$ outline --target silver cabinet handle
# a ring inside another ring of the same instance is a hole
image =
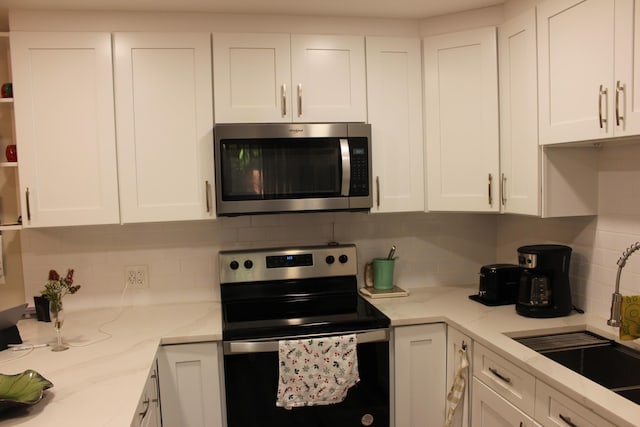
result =
[[[563,416],[562,414],[559,414],[559,418],[565,423],[571,427],[579,427],[574,423],[572,422],[571,418],[567,416]]]
[[[488,175],[488,202],[491,207],[492,204],[492,175],[490,172]]]
[[[616,84],[615,105],[616,122],[616,126],[620,126],[620,121],[624,119],[624,115],[623,117],[620,113],[620,93],[625,91],[625,85],[623,84],[619,81],[617,81]]]
[[[29,222],[31,219],[30,198],[30,191],[28,187],[27,186],[25,194],[26,198],[27,219]]]
[[[303,113],[302,110],[302,95],[303,97],[302,90],[302,84],[298,84],[297,88],[298,102],[298,117],[301,117]]]
[[[138,413],[138,414],[141,418],[141,420],[140,424],[142,424],[142,422],[145,418],[147,415],[150,408],[150,399],[148,398],[144,398],[146,399],[142,402],[144,406],[144,410]]]
[[[602,129],[607,122],[607,118],[603,116],[602,99],[607,96],[608,92],[608,90],[602,85],[600,85],[599,90],[598,104],[599,118],[599,127]]]
[[[282,117],[286,117],[287,113],[287,94],[286,96],[287,89],[286,84],[283,83],[281,87],[281,91],[282,109]]]
[[[507,201],[506,194],[506,190],[507,178],[505,174],[503,172],[502,175],[502,179],[501,196],[502,204],[506,206]]]
[[[488,368],[489,371],[498,378],[508,384],[511,384],[512,381],[511,378],[507,377],[503,375],[498,371],[494,368]]]
[[[379,176],[376,176],[376,203],[378,209],[380,206],[380,181]]]
[[[211,212],[210,193],[211,186],[208,180],[206,180],[205,183],[205,194],[206,208],[206,212],[209,213]]]

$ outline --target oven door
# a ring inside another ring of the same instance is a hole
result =
[[[327,427],[382,426],[386,427],[390,426],[389,401],[389,333],[388,329],[357,332],[357,350],[360,381],[354,386],[350,388],[344,401],[330,405],[297,407],[292,409],[286,409],[276,406],[278,383],[278,340],[238,341],[224,342],[224,364],[227,418],[227,427],[259,427],[268,426],[291,427]]]

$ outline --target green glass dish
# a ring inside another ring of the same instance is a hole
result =
[[[0,411],[14,407],[21,406],[29,406],[38,403],[42,398],[45,390],[54,387],[52,383],[37,372],[30,369],[18,374],[10,375],[0,374]]]

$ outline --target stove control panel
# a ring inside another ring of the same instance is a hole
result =
[[[220,283],[232,283],[252,281],[280,280],[340,276],[352,276],[357,274],[357,258],[355,245],[348,244],[340,245],[313,246],[305,247],[258,249],[243,251],[220,251],[219,256],[219,267]]]

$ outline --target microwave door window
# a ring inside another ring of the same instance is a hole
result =
[[[334,138],[298,138],[284,140],[279,139],[255,141],[247,140],[222,141],[222,152],[223,200],[247,200],[328,197],[339,196],[341,183],[341,159],[339,141]]]

